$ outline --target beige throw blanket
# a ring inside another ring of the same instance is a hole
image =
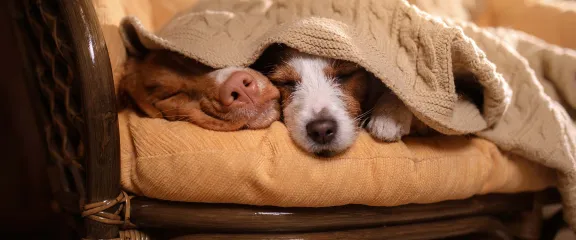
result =
[[[308,53],[348,60],[356,62],[375,74],[400,97],[419,119],[440,132],[451,135],[474,133],[492,141],[504,150],[511,151],[557,170],[566,209],[566,217],[571,226],[576,228],[576,129],[566,112],[561,106],[546,95],[537,77],[527,61],[513,48],[485,30],[463,23],[453,23],[435,18],[400,0],[329,0],[307,1],[303,0],[269,1],[261,0],[227,1],[208,0],[199,2],[193,10],[180,14],[156,34],[147,31],[137,19],[129,17],[123,22],[123,29],[127,38],[134,29],[142,44],[149,48],[168,48],[215,67],[238,65],[246,66],[254,62],[266,47],[274,43],[283,43]],[[470,74],[483,86],[484,101],[483,108],[479,110],[474,104],[457,98],[455,76]]]

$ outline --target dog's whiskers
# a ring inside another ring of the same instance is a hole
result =
[[[355,118],[354,117],[354,121],[360,120],[371,114],[374,108],[372,108],[363,113],[359,115]]]
[[[372,112],[374,108],[369,109],[352,120],[357,123],[357,126],[363,127],[369,119],[367,116],[369,116]]]

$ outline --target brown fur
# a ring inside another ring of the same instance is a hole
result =
[[[362,103],[366,104],[366,100],[368,96],[369,77],[369,73],[357,64],[351,62],[340,60],[333,60],[331,64],[324,71],[327,76],[336,79],[339,83],[344,94],[343,100],[345,103],[350,116],[355,117],[359,116],[363,112]]]
[[[289,104],[291,99],[290,96],[296,84],[301,81],[300,75],[292,68],[287,65],[278,65],[269,77],[279,89],[281,97],[281,105],[286,106]]]
[[[254,77],[257,81],[264,82],[266,86],[261,92],[256,102],[252,105],[241,108],[227,107],[219,102],[218,87],[213,79],[208,75],[213,69],[198,62],[169,51],[160,50],[149,53],[141,59],[134,58],[127,61],[125,68],[125,74],[120,83],[120,92],[124,100],[124,107],[129,102],[135,103],[136,107],[150,117],[162,117],[172,121],[179,120],[188,121],[207,129],[222,131],[232,131],[244,128],[261,128],[266,127],[279,117],[279,111],[277,101],[279,97],[278,91],[269,81],[266,77],[259,73],[250,69],[244,70]],[[262,116],[266,113],[270,116]]]

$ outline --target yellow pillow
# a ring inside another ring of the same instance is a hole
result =
[[[194,202],[219,202],[261,205],[317,207],[350,204],[363,204],[377,206],[392,206],[413,203],[429,203],[445,200],[467,198],[475,194],[494,193],[508,193],[541,190],[555,184],[555,172],[549,169],[519,157],[501,152],[493,143],[476,137],[448,136],[421,138],[407,138],[400,142],[387,144],[376,141],[363,131],[352,148],[343,155],[328,159],[318,158],[307,154],[293,144],[284,125],[276,121],[269,129],[232,132],[217,132],[206,130],[185,122],[171,122],[161,119],[142,118],[131,111],[120,113],[122,158],[121,181],[124,188],[137,194],[159,199]]]

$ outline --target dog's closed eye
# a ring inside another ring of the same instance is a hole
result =
[[[275,70],[269,77],[270,81],[276,86],[279,88],[282,88],[293,91],[295,87],[298,82],[302,80],[300,74],[295,71],[293,67],[286,65],[279,65]]]
[[[167,99],[172,98],[180,94],[182,94],[182,92],[178,91],[175,92],[167,93],[164,95],[159,97],[163,100]]]
[[[337,74],[336,77],[335,76],[337,82],[342,83],[343,83],[350,79],[355,75],[360,72],[361,72],[361,69],[357,69],[350,72],[342,72]]]
[[[272,81],[273,84],[280,88],[286,88],[292,90],[293,90],[296,85],[296,81]]]
[[[361,72],[363,68],[361,68],[358,64],[351,62],[340,60],[334,60],[330,66],[324,70],[326,75],[332,77],[335,81],[339,83],[343,83],[355,76],[356,74]]]

